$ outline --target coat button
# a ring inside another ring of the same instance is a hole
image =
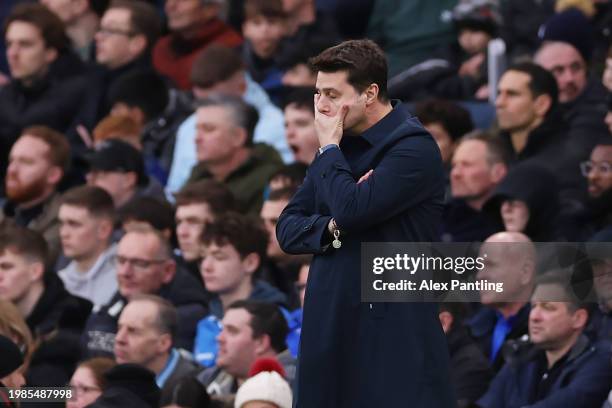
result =
[[[321,178],[325,178],[326,174],[324,171],[321,175]]]

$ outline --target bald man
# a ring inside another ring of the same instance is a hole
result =
[[[536,252],[533,244],[527,236],[519,232],[499,232],[487,238],[481,247],[479,256],[485,257],[484,268],[477,273],[477,280],[485,280],[496,283],[503,283],[503,293],[492,291],[481,291],[480,296],[483,307],[467,322],[472,334],[477,341],[496,372],[501,368],[504,362],[501,349],[505,341],[518,338],[528,332],[528,319],[530,308],[529,301],[534,288],[534,278],[536,267]]]

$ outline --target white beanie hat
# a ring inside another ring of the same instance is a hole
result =
[[[263,401],[275,404],[280,408],[292,408],[292,392],[288,383],[275,371],[266,371],[258,374],[246,380],[238,390],[235,399],[234,408],[241,408],[246,403],[252,401]]]

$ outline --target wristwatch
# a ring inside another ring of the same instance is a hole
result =
[[[318,149],[319,153],[319,155],[323,154],[326,151],[332,148],[338,148],[340,147],[336,144],[328,144],[328,145],[321,147]]]

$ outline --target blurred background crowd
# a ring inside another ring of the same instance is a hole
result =
[[[290,407],[310,258],[283,253],[274,232],[279,215],[301,184],[320,146],[314,129],[315,74],[308,59],[345,39],[370,38],[384,49],[389,63],[389,95],[407,106],[437,141],[447,173],[447,194],[439,238],[444,242],[483,242],[490,255],[480,277],[505,284],[506,297],[483,291],[480,304],[443,303],[439,319],[448,339],[453,384],[459,407],[612,407],[612,347],[612,252],[588,265],[598,302],[585,303],[574,297],[562,272],[550,274],[536,258],[533,242],[612,242],[612,1],[606,0],[223,0],[1,0],[0,5],[0,208],[0,383],[8,387],[72,387],[67,407]],[[0,391],[0,406],[37,406],[13,401]]]

